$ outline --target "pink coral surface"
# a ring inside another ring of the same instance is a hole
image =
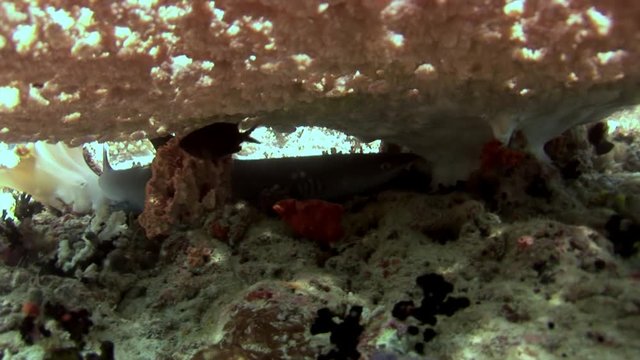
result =
[[[151,166],[152,176],[147,184],[146,193],[145,209],[139,218],[139,222],[149,238],[168,235],[174,226],[181,225],[198,225],[206,213],[220,207],[229,196],[229,178],[231,161],[230,157],[221,158],[216,161],[202,160],[192,157],[181,149],[178,144],[178,139],[173,139],[159,149]]]

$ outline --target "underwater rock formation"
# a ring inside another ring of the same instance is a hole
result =
[[[227,0],[212,2],[125,2],[110,4],[83,2],[40,1],[36,4],[24,0],[9,3],[0,10],[0,49],[4,61],[0,68],[1,141],[13,142],[46,139],[80,143],[92,140],[134,139],[174,133],[181,134],[216,120],[232,122],[250,116],[272,126],[321,125],[338,129],[365,139],[379,138],[406,146],[433,161],[435,180],[446,184],[464,178],[479,162],[473,155],[492,137],[507,142],[514,131],[522,131],[529,141],[529,150],[543,159],[542,144],[572,126],[598,120],[621,107],[638,102],[640,6],[634,1],[473,1],[363,0],[344,2]]]

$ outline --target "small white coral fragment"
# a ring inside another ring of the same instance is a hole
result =
[[[524,28],[522,22],[516,22],[511,28],[511,32],[510,37],[512,40],[516,40],[522,42],[526,42],[526,36],[524,30]]]
[[[598,62],[602,65],[606,65],[612,63],[621,61],[623,57],[627,56],[627,52],[622,50],[618,50],[616,51],[598,52],[596,56],[597,56]]]
[[[398,48],[402,48],[405,40],[403,35],[401,34],[391,32],[387,34],[387,40],[391,43],[393,47]]]
[[[29,90],[29,98],[39,105],[46,106],[50,104],[49,100],[43,97],[39,89],[35,87],[31,86]]]
[[[79,112],[74,112],[64,116],[62,120],[65,124],[69,123],[73,123],[79,121],[81,117],[81,113]]]
[[[72,55],[76,56],[80,58],[85,58],[97,55],[101,50],[101,45],[102,37],[100,33],[95,31],[86,34],[86,35],[78,40],[71,50]]]
[[[34,25],[19,25],[14,32],[12,38],[15,44],[16,51],[20,54],[25,54],[29,52],[36,41],[37,37],[37,27]]]
[[[595,8],[593,6],[587,10],[587,14],[592,23],[596,28],[599,35],[604,36],[608,35],[612,25],[611,20],[607,16],[603,14]]]
[[[46,13],[50,16],[54,23],[55,23],[65,30],[69,30],[75,23],[74,19],[70,15],[68,12],[63,9],[56,9],[52,7],[46,7]]]
[[[19,89],[9,86],[0,87],[0,112],[10,112],[14,110],[20,103],[20,93]]]
[[[419,65],[415,70],[414,73],[419,79],[424,80],[432,80],[437,78],[438,74],[435,68],[432,64],[427,63]]]
[[[298,54],[296,54],[291,56],[291,59],[296,63],[298,71],[305,71],[311,65],[313,60],[309,55],[302,53]]]
[[[540,61],[544,56],[544,50],[542,49],[534,49],[528,48],[524,47],[526,48],[520,48],[516,53],[515,57],[520,60],[527,61]]]
[[[105,203],[100,206],[96,211],[95,215],[92,219],[89,226],[89,230],[96,234],[100,241],[107,241],[115,239],[124,234],[128,230],[127,221],[127,215],[122,211],[117,211],[110,214],[108,205]]]

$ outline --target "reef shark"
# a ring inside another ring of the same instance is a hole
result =
[[[414,176],[421,173],[424,187],[429,186],[428,171],[425,161],[413,153],[373,153],[371,154],[343,154],[252,160],[237,160],[233,162],[232,181],[232,192],[234,197],[270,207],[275,202],[286,198],[303,199],[318,199],[332,201],[343,200],[351,196],[380,190],[386,186],[394,184],[404,175]]]
[[[269,209],[277,201],[288,198],[301,199],[315,199],[335,201],[359,194],[378,190],[396,180],[401,179],[401,174],[419,174],[418,179],[422,187],[428,186],[430,181],[429,172],[425,161],[417,155],[409,153],[378,153],[376,154],[344,154],[253,160],[234,160],[232,167],[232,194],[235,199],[249,201],[261,207]],[[239,125],[234,123],[218,122],[193,131],[179,140],[179,147],[192,156],[207,160],[213,160],[239,151],[242,142],[258,142],[250,136],[255,126],[244,132],[239,131]],[[145,203],[146,185],[151,177],[151,170],[149,166],[114,171],[109,163],[106,145],[103,149],[103,171],[99,179],[99,185],[105,196],[113,202],[115,206],[136,213],[143,212]],[[161,138],[151,139],[156,150],[174,137],[170,135]]]
[[[151,176],[151,170],[149,166],[137,167],[121,170],[114,170],[108,160],[108,154],[106,143],[103,148],[103,170],[98,180],[99,185],[105,197],[112,201],[115,206],[134,213],[141,213],[144,209],[146,189],[146,185]]]
[[[424,160],[415,154],[405,153],[378,153],[376,154],[344,154],[268,159],[252,160],[234,160],[232,167],[232,194],[235,199],[242,200],[267,208],[277,201],[287,198],[304,199],[318,199],[332,201],[341,200],[355,195],[379,190],[408,174],[413,177],[418,173],[422,188],[428,187],[428,168]],[[151,170],[149,166],[120,170],[113,170],[106,157],[103,163],[104,170],[99,180],[99,184],[106,197],[113,201],[116,206],[138,213],[144,209],[146,184],[151,177]]]

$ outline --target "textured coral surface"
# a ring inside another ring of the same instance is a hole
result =
[[[473,161],[451,151],[452,142],[465,152],[475,152],[492,134],[507,139],[513,129],[522,129],[537,143],[559,134],[569,125],[605,115],[612,109],[637,100],[640,3],[633,1],[532,1],[464,0],[288,1],[226,0],[213,2],[197,1],[138,1],[104,2],[51,0],[34,3],[27,1],[5,2],[0,8],[0,112],[1,141],[56,139],[79,142],[95,139],[128,139],[184,131],[220,117],[239,119],[252,114],[271,125],[318,124],[341,129],[364,138],[383,138],[412,147],[417,152],[456,159],[459,169],[450,169],[441,177],[456,177],[469,169]]]
[[[89,309],[94,326],[86,337],[86,350],[96,351],[102,341],[113,341],[117,359],[283,359],[320,359],[342,342],[351,343],[364,359],[396,358],[403,359],[587,359],[637,359],[640,306],[637,256],[627,261],[612,253],[612,243],[589,226],[590,218],[596,230],[611,213],[610,209],[581,202],[591,198],[600,185],[584,183],[586,193],[579,196],[579,189],[553,188],[574,201],[565,205],[566,197],[558,196],[551,202],[529,197],[526,207],[537,214],[520,222],[505,214],[494,213],[466,194],[430,195],[390,192],[381,194],[363,207],[350,208],[347,215],[348,237],[332,251],[322,250],[315,242],[295,237],[280,220],[263,216],[251,221],[241,241],[232,246],[214,238],[204,228],[173,232],[163,243],[159,261],[140,246],[152,243],[139,238],[135,230],[112,234],[114,248],[104,261],[99,253],[110,240],[103,241],[86,257],[81,223],[89,220],[40,216],[33,219],[45,236],[62,238],[70,246],[58,249],[58,256],[73,270],[53,273],[40,266],[11,267],[0,265],[0,313],[0,348],[8,357],[42,359],[55,347],[69,346],[70,340],[63,330],[49,325],[52,335],[27,347],[18,334],[22,306],[30,291],[37,288],[45,301],[64,303],[69,309]],[[450,316],[438,312],[436,322],[425,324],[415,316],[400,318],[395,310],[400,301],[420,304],[427,291],[419,288],[416,279],[435,272],[450,285],[451,296],[468,298],[470,305]],[[363,333],[342,332],[337,335],[312,330],[322,312],[331,312],[335,332],[344,324],[347,312],[357,306],[363,309],[358,321]],[[94,218],[95,233],[112,220]],[[74,219],[75,230],[63,226]],[[511,206],[522,209],[522,202]]]
[[[581,126],[554,141],[549,152],[559,170],[543,167],[534,157],[491,145],[486,148],[484,166],[476,172],[468,191],[454,190],[428,194],[394,190],[342,202],[344,237],[329,246],[321,246],[280,219],[244,203],[230,203],[209,214],[204,203],[186,201],[196,194],[193,172],[220,170],[195,164],[181,156],[175,140],[160,151],[155,163],[171,164],[161,167],[149,197],[163,196],[162,201],[177,200],[175,209],[193,210],[197,217],[183,217],[161,229],[169,234],[162,242],[148,241],[138,223],[121,212],[102,207],[92,215],[64,214],[31,207],[23,196],[15,221],[0,217],[0,357],[10,359],[80,358],[91,359],[112,349],[116,359],[183,360],[230,359],[477,359],[640,359],[637,340],[640,335],[640,262],[638,245],[640,197],[638,132],[618,129],[608,137],[616,149],[600,156],[587,135],[592,126]],[[172,206],[157,206],[162,212],[154,224],[172,221]],[[563,168],[574,159],[580,165],[568,172]],[[177,183],[171,175],[190,175]]]
[[[178,139],[174,139],[159,149],[151,166],[152,175],[146,186],[145,207],[138,220],[149,238],[168,235],[175,226],[184,225],[196,226],[201,221],[204,215],[221,206],[229,197],[230,158],[226,157],[215,161],[207,161],[191,157],[178,146]]]

